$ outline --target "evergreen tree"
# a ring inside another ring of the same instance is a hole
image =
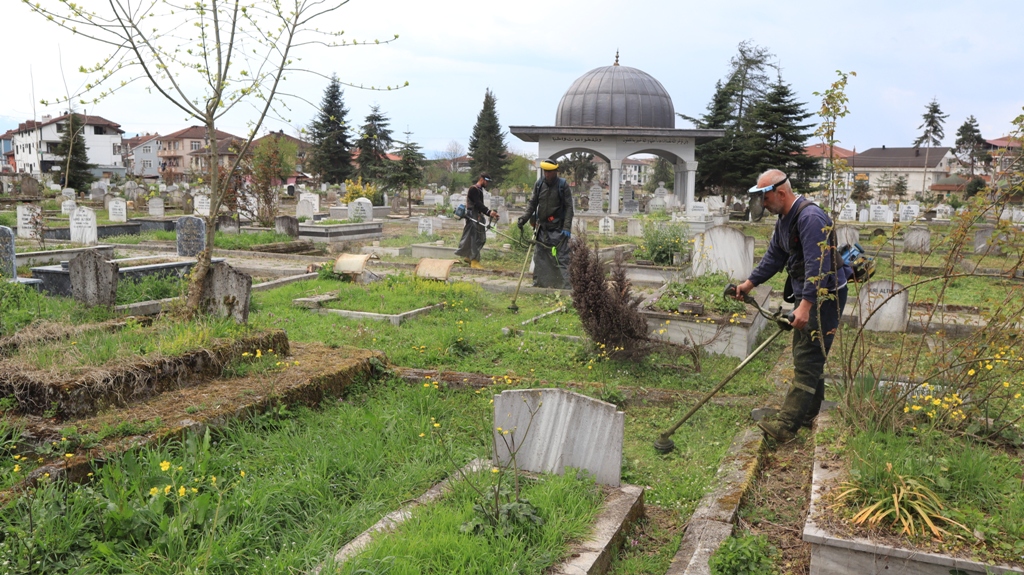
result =
[[[366,118],[359,137],[355,143],[358,154],[357,161],[358,166],[356,173],[365,182],[380,182],[387,179],[390,169],[389,165],[388,152],[393,146],[392,131],[388,127],[390,122],[388,118],[380,112],[379,106],[371,106],[371,112]]]
[[[925,165],[926,175],[929,163],[930,147],[941,145],[944,134],[944,120],[948,118],[948,114],[943,114],[936,99],[933,99],[926,107],[926,112],[922,115],[923,123],[917,128],[923,130],[921,134],[914,142],[914,148],[919,148],[922,144],[926,144]],[[924,197],[928,178],[923,176],[921,193]]]
[[[411,217],[411,190],[423,182],[426,159],[421,151],[420,146],[412,141],[411,132],[405,132],[405,141],[400,143],[401,145],[397,152],[402,158],[394,163],[389,180],[392,187],[407,190],[408,213]]]
[[[494,181],[496,187],[504,181],[508,173],[510,160],[505,140],[505,135],[501,130],[496,109],[496,99],[491,91],[487,88],[482,108],[478,116],[469,142],[470,170],[474,177],[482,173],[488,173]]]
[[[744,174],[749,171],[743,169],[739,162],[737,150],[738,134],[734,112],[737,90],[734,83],[717,81],[715,92],[705,114],[700,119],[686,118],[695,123],[697,127],[705,129],[722,129],[726,131],[723,137],[714,139],[696,146],[695,155],[699,167],[696,179],[696,197],[702,197],[712,194],[734,192],[742,187]]]
[[[658,156],[654,164],[651,176],[647,181],[643,187],[644,191],[653,195],[659,185],[660,182],[665,182],[666,189],[670,190],[674,189],[674,170],[672,164],[667,160]]]
[[[73,188],[78,192],[85,192],[96,179],[90,171],[97,166],[89,163],[87,151],[84,138],[85,122],[83,117],[74,113],[67,115],[68,120],[64,125],[64,130],[54,155],[61,157],[60,168],[65,187]]]
[[[312,172],[319,175],[322,182],[333,184],[340,184],[352,177],[355,170],[352,164],[351,144],[346,117],[348,112],[343,103],[343,92],[336,76],[332,75],[330,83],[325,90],[319,113],[310,126],[308,131],[312,146],[309,167]]]
[[[569,183],[577,190],[583,190],[587,182],[593,179],[597,172],[597,167],[593,161],[594,155],[589,153],[581,152],[574,152],[559,160],[560,171],[568,176]]]
[[[801,123],[812,116],[796,98],[790,87],[780,79],[765,96],[752,107],[743,146],[747,150],[748,159],[744,164],[753,169],[745,179],[752,182],[763,171],[773,168],[781,169],[787,172],[797,188],[818,174],[819,166],[818,160],[805,154],[806,141],[812,136],[807,130],[814,125]]]
[[[975,175],[976,164],[986,164],[991,160],[991,156],[984,148],[985,142],[980,131],[976,118],[972,114],[960,127],[957,131],[954,152],[961,163],[969,166],[969,174],[972,179]]]

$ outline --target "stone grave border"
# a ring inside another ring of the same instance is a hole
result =
[[[625,534],[632,525],[644,515],[644,487],[623,484],[618,487],[605,489],[603,502],[593,524],[590,536],[587,540],[570,545],[567,560],[544,571],[553,575],[572,575],[583,573],[594,575],[604,575],[610,568],[612,560],[625,540]],[[339,550],[334,558],[339,566],[366,548],[378,534],[392,532],[411,517],[414,509],[434,502],[450,491],[453,480],[461,479],[461,475],[482,470],[492,465],[489,460],[475,459],[461,469],[430,488],[420,496],[396,511],[392,511],[352,540]],[[311,572],[315,575],[320,574],[324,566],[320,565]]]
[[[396,326],[400,326],[403,322],[439,309],[443,309],[447,306],[444,302],[396,314],[387,314],[328,308],[322,307],[325,303],[339,299],[338,292],[330,292],[322,295],[293,299],[293,305],[309,309],[314,313],[339,315],[351,319],[362,319],[374,321],[387,321]]]
[[[660,336],[675,344],[691,344],[703,346],[707,351],[741,359],[747,357],[755,347],[758,336],[769,321],[748,305],[747,318],[736,318],[736,323],[729,323],[729,317],[718,315],[676,314],[652,308],[653,303],[660,299],[667,288],[667,284],[641,303],[638,309],[645,318],[653,335],[658,335],[657,331],[665,328],[666,332]],[[761,307],[767,309],[772,290],[770,286],[763,284],[754,289],[752,293]]]
[[[501,327],[502,334],[509,337],[544,336],[567,341],[586,343],[590,341],[587,337],[550,332],[528,331],[517,329],[513,327]],[[567,311],[564,305],[552,310],[538,315],[521,322],[520,325],[524,327],[528,325],[535,324],[538,320]]]
[[[118,272],[119,281],[127,278],[136,279],[152,275],[161,275],[168,276],[172,275],[185,276],[198,261],[194,258],[175,256],[144,256],[132,258],[112,259],[111,262],[119,264],[160,258],[165,259],[174,259],[178,261],[120,267]],[[33,277],[43,281],[42,290],[52,295],[71,297],[72,293],[70,279],[70,270],[63,262],[59,265],[31,267]],[[224,262],[224,258],[211,258],[211,266]]]
[[[833,534],[815,521],[823,509],[822,497],[827,490],[826,486],[834,483],[841,473],[841,467],[827,463],[829,458],[825,446],[818,444],[815,447],[809,510],[803,531],[802,539],[811,545],[810,575],[877,575],[890,572],[906,572],[918,575],[947,575],[952,572],[958,572],[964,575],[985,575],[1024,574],[1024,568],[1001,565],[991,565],[980,562],[953,557],[946,555],[876,543],[861,537],[848,538]],[[830,414],[823,413],[816,420],[815,433],[830,424]]]
[[[225,405],[220,409],[187,414],[185,405],[181,406],[180,420],[166,422],[158,431],[144,435],[105,440],[101,445],[84,451],[78,451],[70,458],[55,456],[30,472],[20,483],[0,492],[0,504],[6,504],[48,476],[47,482],[61,477],[76,482],[86,482],[93,470],[94,461],[103,461],[120,454],[151,445],[162,445],[171,441],[183,439],[188,432],[202,433],[208,429],[223,428],[234,420],[244,421],[264,413],[280,404],[302,404],[312,406],[319,404],[323,398],[340,395],[354,380],[374,380],[379,365],[385,361],[384,355],[378,351],[351,348],[325,349],[329,353],[347,353],[345,364],[337,370],[313,373],[303,380],[272,394],[249,396],[242,402],[232,405]],[[295,344],[294,347],[304,347],[309,344]]]
[[[89,416],[104,408],[121,406],[128,400],[144,399],[172,389],[187,387],[201,383],[203,377],[218,375],[225,365],[250,350],[266,348],[288,350],[288,338],[282,330],[275,330],[213,346],[209,349],[192,350],[175,357],[162,358],[155,361],[142,358],[111,371],[104,371],[100,378],[91,373],[81,376],[71,376],[61,381],[43,382],[33,379],[33,374],[6,368],[0,369],[0,394],[16,398],[19,412],[38,415],[49,409],[56,407],[59,416]]]
[[[20,267],[25,265],[33,266],[56,265],[63,261],[69,261],[80,254],[87,251],[96,251],[109,259],[113,259],[114,253],[114,246],[107,244],[100,244],[94,246],[75,248],[26,252],[15,253],[16,265]]]

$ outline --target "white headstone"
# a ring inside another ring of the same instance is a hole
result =
[[[694,238],[692,261],[692,275],[696,277],[715,272],[724,272],[733,280],[742,281],[748,278],[753,269],[754,246],[755,240],[739,231],[726,226],[715,226]]]
[[[899,219],[901,223],[913,222],[915,220],[919,217],[920,209],[918,205],[906,204],[899,207]]]
[[[164,199],[157,197],[153,197],[148,201],[148,205],[149,215],[156,217],[163,217],[165,214],[165,210]]]
[[[97,219],[95,213],[91,208],[84,207],[77,207],[72,213],[70,219],[70,236],[71,242],[87,245],[92,245],[96,244],[98,240],[97,231]]]
[[[617,410],[615,405],[562,389],[535,389],[531,390],[507,390],[494,397],[494,443],[496,447],[496,459],[502,464],[509,463],[511,455],[505,443],[517,445],[516,462],[520,469],[541,473],[563,473],[567,468],[584,470],[592,474],[596,482],[604,485],[619,486],[621,477],[624,413]]]
[[[606,236],[614,236],[614,221],[611,217],[606,216],[599,221],[599,234]]]
[[[68,215],[72,213],[77,207],[75,201],[70,199],[66,199],[61,204],[61,211],[62,215]]]
[[[199,194],[193,197],[194,213],[204,216],[209,216],[210,214],[211,205],[210,196]]]
[[[875,204],[870,207],[870,221],[874,223],[892,223],[893,219],[893,214],[891,209],[887,206],[879,204]]]
[[[19,238],[34,239],[38,238],[37,230],[34,224],[33,220],[41,217],[42,211],[38,205],[32,204],[20,204],[16,206],[17,226],[17,235]]]
[[[841,248],[846,245],[850,245],[852,246],[859,243],[859,230],[855,227],[847,225],[836,226],[836,229],[837,248]]]
[[[691,207],[691,212],[689,213],[696,214],[708,214],[708,208],[706,204],[702,202],[694,202]]]
[[[589,205],[587,212],[594,214],[600,214],[604,213],[603,206],[603,190],[599,185],[595,184],[590,189],[588,193]]]
[[[867,321],[863,328],[868,331],[891,332],[905,332],[909,321],[908,309],[909,295],[902,285],[888,280],[881,280],[869,282],[860,287],[858,298],[858,309],[861,322]]]
[[[574,218],[572,222],[571,231],[572,234],[585,234],[587,230],[587,223],[585,219],[579,218]]]
[[[348,205],[349,217],[350,220],[360,220],[364,222],[368,222],[373,220],[373,212],[372,203],[369,199],[363,198],[357,198]]]
[[[844,205],[838,216],[839,221],[857,221],[857,204],[852,202]]]
[[[304,218],[309,221],[313,221],[314,211],[313,206],[307,199],[302,199],[297,203],[295,216],[298,218]]]
[[[858,222],[865,223],[869,221],[869,209],[861,209],[859,213]]]
[[[304,200],[309,202],[313,213],[319,213],[320,209],[320,195],[313,193],[300,193],[298,198],[300,202]],[[312,215],[309,216],[311,219]]]
[[[904,252],[927,254],[931,252],[930,243],[930,237],[931,233],[928,227],[924,226],[912,226],[906,232],[904,238]]]
[[[429,217],[420,217],[418,224],[418,233],[421,235],[433,235],[434,233],[433,219]]]
[[[108,220],[115,222],[127,222],[127,202],[122,198],[114,198],[109,202],[108,211]]]
[[[64,188],[62,191],[62,196],[69,200],[74,200],[76,197],[76,191],[72,188]]]

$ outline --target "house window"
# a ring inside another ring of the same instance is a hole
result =
[[[153,167],[152,160],[142,160],[142,167],[145,169],[149,169]]]
[[[145,154],[149,154],[153,151],[152,150],[151,146],[147,145],[142,147],[142,153]]]
[[[112,147],[112,153],[115,155],[120,155],[121,153],[121,144],[113,144]]]
[[[56,124],[56,129],[58,133],[63,133],[65,130],[65,124],[61,123]]]
[[[105,133],[105,128],[102,126],[94,126],[94,134],[97,135],[104,135]]]
[[[192,151],[196,151],[200,150],[201,146],[201,142],[196,140],[190,142]]]

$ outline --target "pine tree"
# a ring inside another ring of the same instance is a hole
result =
[[[495,106],[496,99],[491,91],[487,88],[482,109],[478,115],[469,143],[470,169],[474,177],[481,173],[488,173],[494,181],[496,187],[502,183],[507,175],[510,161],[504,134],[501,130]]]
[[[926,176],[929,166],[929,156],[931,147],[941,145],[944,134],[944,120],[948,118],[948,114],[943,114],[936,99],[933,99],[926,107],[926,112],[922,115],[923,122],[918,129],[923,129],[923,133],[914,141],[913,148],[919,148],[922,144],[926,144],[925,165],[925,172]],[[924,196],[928,178],[923,176],[922,181],[922,196]]]
[[[363,181],[380,183],[388,177],[390,161],[386,155],[393,146],[392,131],[388,127],[390,122],[388,118],[380,112],[379,106],[371,106],[371,111],[360,131],[360,135],[355,144],[358,152],[356,173]]]
[[[322,182],[333,184],[340,184],[352,177],[355,170],[352,164],[351,144],[346,117],[348,112],[343,103],[343,92],[336,76],[332,75],[330,83],[325,90],[319,113],[310,126],[308,131],[312,146],[309,167],[312,172],[319,175]]]
[[[787,172],[797,188],[818,174],[819,166],[818,160],[805,154],[806,141],[812,136],[807,130],[814,125],[801,123],[812,116],[796,98],[791,88],[780,79],[761,100],[752,107],[749,118],[748,129],[744,134],[744,146],[748,157],[745,165],[753,169],[745,179],[752,182],[761,172],[772,168],[781,169]]]
[[[411,217],[411,194],[413,187],[420,185],[423,181],[426,159],[418,144],[414,143],[411,138],[411,132],[405,132],[405,140],[397,151],[401,158],[393,168],[390,180],[393,187],[404,188],[407,192],[408,213]]]
[[[85,123],[83,117],[71,112],[56,150],[55,155],[61,157],[60,167],[65,187],[72,188],[79,192],[88,190],[92,182],[96,180],[90,171],[96,166],[89,163],[84,137]]]
[[[972,114],[960,127],[957,131],[954,151],[961,163],[969,165],[969,174],[972,179],[975,175],[975,168],[978,163],[984,164],[991,160],[991,155],[983,149],[985,142],[980,131],[976,118]]]
[[[742,188],[744,176],[751,171],[743,168],[738,147],[739,138],[738,121],[734,113],[737,94],[736,85],[731,81],[724,83],[718,80],[715,92],[705,114],[700,119],[686,118],[695,123],[697,127],[705,129],[722,129],[726,131],[723,137],[714,139],[696,146],[695,155],[699,167],[696,180],[696,197],[703,197],[708,195],[734,192]]]
[[[651,176],[645,184],[643,188],[645,192],[653,195],[660,183],[664,181],[666,189],[670,190],[674,189],[674,170],[672,164],[667,160],[659,156],[655,161]]]
[[[593,179],[597,172],[597,166],[593,163],[594,154],[583,152],[574,152],[562,158],[559,161],[561,172],[567,175],[570,184],[577,190],[583,190],[587,182]]]

